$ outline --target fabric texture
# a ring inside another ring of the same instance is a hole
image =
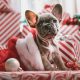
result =
[[[18,38],[15,37],[11,38],[8,42],[8,47],[9,48],[0,50],[0,71],[6,71],[5,68],[5,61],[10,58],[14,58],[18,59],[20,63],[22,68],[24,69],[22,70],[25,70],[25,66],[24,65],[21,61],[17,52],[16,48],[15,47],[17,39]]]
[[[42,62],[40,53],[37,46],[31,33],[27,33],[29,34],[23,39],[18,39],[16,44],[16,48],[18,52],[20,58],[26,67],[27,68],[29,69],[27,70],[44,70],[44,67]]]
[[[11,10],[9,6],[8,7],[8,2],[10,1],[4,0],[0,0],[0,12],[3,12],[1,13],[6,12],[10,12]]]

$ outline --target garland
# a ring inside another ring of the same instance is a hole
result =
[[[73,18],[69,18],[71,17],[64,19],[62,23],[64,25],[79,25],[80,27],[80,18],[75,17]]]

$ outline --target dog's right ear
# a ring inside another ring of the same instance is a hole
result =
[[[25,16],[31,28],[32,26],[34,28],[38,20],[38,15],[34,12],[30,10],[26,10],[25,12]]]
[[[52,11],[52,13],[59,21],[59,23],[62,19],[62,8],[61,4],[57,4],[53,7]]]

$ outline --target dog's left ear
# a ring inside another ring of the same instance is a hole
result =
[[[59,21],[59,23],[62,19],[62,8],[61,4],[57,4],[53,7],[52,11],[52,13]]]

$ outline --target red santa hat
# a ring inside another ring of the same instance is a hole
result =
[[[17,39],[19,39],[17,37],[13,36],[13,37],[9,39],[8,44],[8,48],[13,49],[15,47]]]

